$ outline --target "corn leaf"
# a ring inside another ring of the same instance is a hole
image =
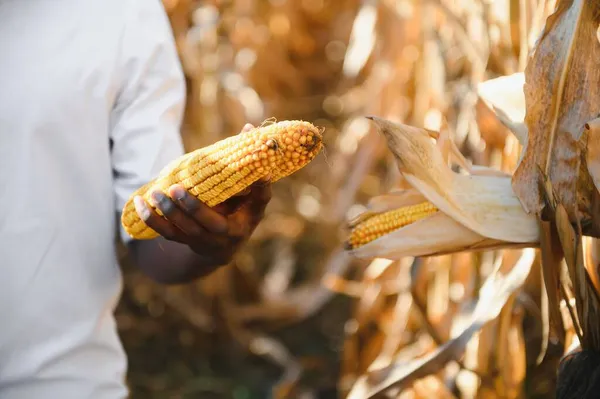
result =
[[[524,122],[525,112],[525,100],[523,92],[524,80],[524,74],[521,72],[507,76],[503,76],[485,81],[478,85],[478,95],[486,106],[495,114],[499,121],[509,129],[524,147],[527,143],[527,128]]]
[[[575,0],[560,0],[557,5],[556,11],[548,18],[543,32],[539,39],[525,71],[525,84],[526,114],[525,121],[528,131],[528,147],[513,177],[513,186],[526,211],[540,214],[544,203],[538,185],[532,183],[536,177],[535,166],[539,166],[549,178],[557,193],[557,199],[564,206],[571,221],[575,220],[578,203],[577,182],[580,165],[580,149],[578,142],[586,123],[595,117],[600,107],[600,69],[597,65],[600,58],[600,44],[596,36],[600,14],[600,5],[597,1]]]
[[[458,335],[435,350],[420,358],[406,362],[402,361],[397,361],[385,369],[380,369],[376,373],[364,375],[359,378],[347,397],[349,399],[369,399],[392,387],[405,387],[419,379],[439,371],[449,362],[460,359],[473,335],[489,322],[497,317],[512,294],[522,286],[530,272],[535,256],[535,249],[527,248],[511,270],[505,273],[497,269],[490,275],[481,288],[479,297],[473,305],[469,307],[471,313],[466,316],[470,320]]]
[[[583,246],[581,233],[575,230],[569,222],[565,209],[559,204],[556,210],[556,214],[557,228],[562,246],[568,249],[565,253],[565,260],[567,264],[576,299],[576,306],[578,319],[583,335],[580,339],[582,348],[586,349],[590,348],[596,350],[600,349],[600,330],[598,327],[598,321],[600,317],[600,305],[597,294],[584,265]]]
[[[600,117],[587,123],[585,126],[588,131],[587,142],[586,162],[588,171],[594,183],[595,188],[600,191]]]

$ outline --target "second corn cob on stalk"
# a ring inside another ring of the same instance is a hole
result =
[[[427,201],[421,203],[394,209],[368,217],[359,224],[355,226],[351,233],[347,243],[347,248],[351,249],[360,247],[396,230],[437,212],[439,210],[431,203]]]
[[[354,256],[360,258],[384,258],[396,260],[406,256],[430,256],[470,250],[479,250],[509,247],[513,248],[536,247],[539,242],[539,231],[535,218],[524,211],[518,199],[512,190],[510,176],[488,168],[481,169],[469,168],[468,174],[454,172],[448,163],[449,153],[456,159],[458,150],[452,150],[447,134],[414,127],[376,117],[369,117],[383,134],[403,178],[411,188],[394,191],[371,199],[366,210],[349,222],[350,234],[346,241],[346,249]]]
[[[135,239],[153,239],[159,235],[144,223],[139,217],[134,207],[133,198],[139,195],[149,202],[151,193],[156,190],[165,191],[173,184],[180,184],[194,196],[209,206],[214,206],[225,201],[260,179],[270,175],[270,181],[274,182],[295,172],[305,166],[322,150],[322,135],[320,130],[309,122],[301,121],[281,121],[232,136],[184,155],[174,160],[165,167],[156,178],[133,193],[124,207],[121,218],[121,222],[126,232]]]

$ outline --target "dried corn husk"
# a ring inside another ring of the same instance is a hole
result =
[[[507,127],[515,136],[521,145],[527,146],[527,127],[524,122],[525,114],[525,101],[524,90],[525,78],[523,73],[519,72],[506,76],[502,76],[482,82],[478,86],[478,95],[489,108],[495,114],[499,121]]]
[[[414,204],[426,200],[434,204],[440,212],[398,229],[363,246],[350,250],[353,255],[360,258],[377,256],[392,259],[408,256],[438,255],[466,250],[534,246],[538,246],[539,232],[535,217],[524,212],[512,189],[510,176],[484,168],[473,174],[461,174],[453,171],[432,138],[438,136],[437,132],[416,128],[375,117],[371,117],[385,137],[389,148],[394,155],[401,175],[414,188],[374,199],[366,214],[360,215],[349,224],[354,227],[367,215]]]

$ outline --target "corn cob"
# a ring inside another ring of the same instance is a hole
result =
[[[121,222],[126,232],[135,239],[151,239],[159,235],[140,219],[134,207],[133,198],[140,195],[153,207],[150,196],[153,191],[159,190],[165,192],[172,184],[180,184],[199,200],[212,207],[226,200],[245,189],[253,183],[264,177],[270,176],[270,181],[274,182],[295,172],[310,162],[322,149],[322,135],[318,128],[307,121],[281,121],[234,135],[207,146],[188,153],[172,161],[160,171],[157,177],[133,193],[124,207],[121,218]],[[159,210],[155,208],[156,212],[160,214]]]
[[[389,233],[433,214],[439,210],[431,202],[423,202],[418,204],[399,208],[371,216],[354,226],[347,241],[346,245],[348,249],[354,249],[367,244]]]

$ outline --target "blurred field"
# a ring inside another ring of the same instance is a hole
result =
[[[188,101],[183,137],[190,150],[238,132],[247,121],[259,126],[265,119],[305,119],[325,128],[325,152],[302,171],[275,184],[265,219],[234,263],[194,285],[166,288],[153,284],[123,260],[126,284],[118,315],[119,326],[130,360],[129,382],[133,398],[344,398],[364,373],[421,356],[447,341],[460,323],[460,313],[472,306],[482,283],[497,265],[514,264],[522,251],[495,251],[389,262],[353,260],[343,253],[346,220],[359,212],[371,197],[386,192],[398,182],[398,171],[384,141],[363,116],[375,115],[434,130],[449,127],[460,150],[475,164],[489,165],[512,173],[517,161],[518,142],[477,97],[477,84],[491,78],[523,71],[526,55],[553,2],[502,0],[363,0],[242,0],[220,1],[165,0],[188,81]],[[542,348],[544,325],[541,315],[542,286],[537,257],[525,286],[511,295],[497,318],[483,327],[468,343],[463,360],[438,364],[428,376],[405,376],[408,386],[401,394],[388,391],[388,397],[415,398],[553,398],[556,362],[563,352],[551,338],[549,348]],[[535,362],[541,351],[546,353],[541,363]]]

